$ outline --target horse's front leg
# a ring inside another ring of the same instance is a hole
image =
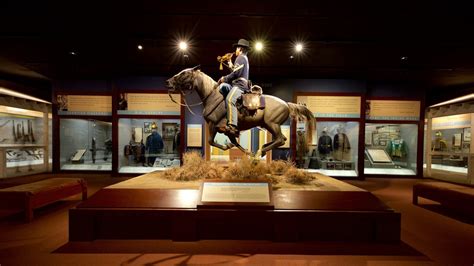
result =
[[[229,143],[225,144],[227,145],[222,145],[214,141],[215,137],[217,133],[217,128],[211,125],[209,125],[209,129],[210,137],[208,142],[210,145],[218,148],[225,151],[235,146],[233,145],[235,144]]]
[[[227,135],[233,145],[246,154],[246,155],[251,156],[252,154],[247,150],[240,145],[235,137],[236,136],[231,135]]]

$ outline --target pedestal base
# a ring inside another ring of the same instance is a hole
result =
[[[287,241],[320,240],[332,240],[345,241],[350,240],[391,242],[400,240],[400,214],[389,208],[369,192],[363,191],[304,191],[278,190],[273,192],[274,209],[237,208],[221,208],[215,209],[197,208],[199,197],[199,190],[173,189],[102,189],[88,200],[69,212],[69,241],[92,241],[96,239],[171,239],[177,241],[192,241],[204,239],[240,239]]]

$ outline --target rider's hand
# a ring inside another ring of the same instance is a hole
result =
[[[231,60],[229,58],[228,63],[229,67],[232,68],[233,68],[233,64]]]
[[[224,77],[222,77],[218,80],[218,84],[220,84],[224,82]]]

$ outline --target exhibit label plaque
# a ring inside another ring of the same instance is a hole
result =
[[[313,113],[316,118],[326,117],[331,118],[360,118],[361,104],[361,96],[297,96],[297,103],[306,105],[307,108]]]
[[[190,124],[188,125],[187,126],[187,146],[190,147],[202,147],[202,125],[200,124]]]
[[[471,114],[462,114],[458,115],[455,115],[440,117],[433,118],[432,123],[432,130],[450,129],[454,129],[462,127],[466,127],[466,128],[470,127],[471,121]]]
[[[57,99],[59,109],[57,114],[80,115],[112,115],[112,96],[81,95],[58,95],[58,101]]]
[[[384,100],[367,100],[366,117],[367,119],[378,120],[397,120],[418,121],[420,117],[420,101],[406,101]]]
[[[281,131],[282,133],[286,138],[287,139],[283,145],[278,148],[290,148],[290,126],[286,125],[282,125],[281,127]]]
[[[270,203],[269,183],[264,182],[260,183],[254,182],[204,182],[202,187],[202,191],[201,202],[245,202],[266,203]]]
[[[118,114],[131,114],[154,115],[180,115],[181,106],[173,102],[170,98],[168,94],[160,93],[126,93],[124,97],[126,98],[127,104],[127,110],[118,110]],[[177,102],[181,102],[181,94],[172,94],[172,96]]]

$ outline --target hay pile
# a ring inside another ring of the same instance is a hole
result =
[[[178,181],[190,181],[202,179],[221,179],[224,171],[223,167],[218,165],[213,162],[208,162],[204,160],[199,152],[193,151],[191,152],[187,152],[183,154],[183,166],[177,168],[173,168],[168,170],[163,173],[163,175],[166,179]]]
[[[173,168],[163,172],[163,177],[170,180],[179,181],[190,181],[202,179],[215,179],[238,180],[262,180],[269,181],[274,184],[286,182],[287,183],[301,185],[307,184],[314,180],[314,176],[306,172],[296,168],[294,164],[290,161],[276,160],[268,164],[259,160],[254,160],[245,156],[240,160],[229,163],[227,169],[213,162],[205,161],[197,151],[183,153],[183,166],[178,168]]]

